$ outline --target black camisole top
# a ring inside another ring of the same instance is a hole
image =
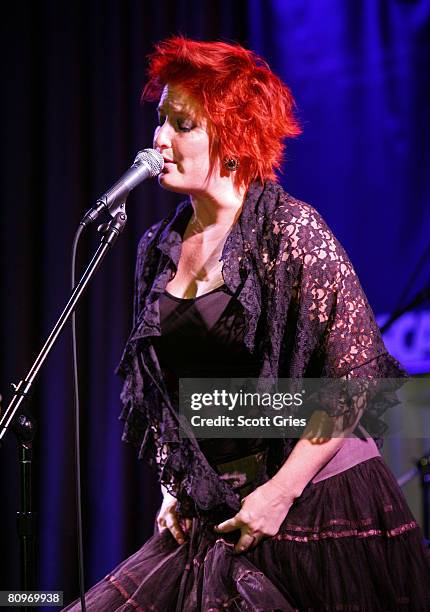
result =
[[[172,396],[178,396],[178,378],[227,378],[258,377],[259,362],[248,350],[244,343],[245,323],[242,304],[229,293],[227,286],[223,285],[201,296],[189,299],[176,297],[166,292],[160,296],[159,306],[160,312],[161,336],[154,338],[154,346],[162,369],[165,375],[168,389]],[[256,453],[266,448],[266,440],[259,438],[196,438],[209,463],[215,465]]]

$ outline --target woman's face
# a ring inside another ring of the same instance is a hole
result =
[[[159,183],[163,188],[177,192],[191,194],[197,194],[207,192],[210,188],[210,141],[207,129],[207,122],[199,111],[199,106],[194,100],[177,86],[166,85],[162,93],[158,107],[159,124],[154,133],[154,146],[163,156],[165,163],[164,168],[158,179]]]

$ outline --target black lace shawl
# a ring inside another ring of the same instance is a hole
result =
[[[405,375],[397,361],[387,353],[373,314],[354,270],[343,248],[315,209],[285,193],[279,184],[269,181],[264,184],[253,183],[248,190],[240,216],[228,236],[222,253],[224,282],[242,304],[246,315],[245,345],[261,358],[261,378],[397,378]],[[192,213],[191,202],[185,201],[164,219],[147,230],[140,241],[137,258],[134,318],[134,325],[117,372],[125,379],[121,398],[124,406],[120,417],[125,423],[123,439],[139,447],[139,455],[157,469],[160,481],[178,499],[180,512],[205,518],[227,512],[233,515],[240,507],[240,500],[228,483],[220,479],[201,452],[194,438],[180,438],[178,431],[178,416],[166,389],[151,337],[160,335],[160,320],[157,300],[175,271],[180,257],[182,233]],[[270,445],[269,472],[274,474],[288,456],[297,440],[286,439]],[[373,403],[361,418],[361,423],[374,433],[380,412],[388,407],[387,401]],[[345,415],[347,422],[354,422],[357,408],[350,404]]]

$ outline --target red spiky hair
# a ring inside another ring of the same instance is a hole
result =
[[[153,53],[149,57],[148,81],[142,92],[142,100],[157,100],[166,84],[177,85],[199,103],[209,122],[216,145],[211,149],[220,159],[233,158],[239,160],[239,167],[235,174],[235,186],[247,185],[254,180],[276,179],[275,170],[280,168],[285,147],[283,139],[298,136],[302,132],[294,115],[295,102],[289,88],[271,71],[268,65],[261,57],[237,44],[230,44],[223,42],[205,42],[188,39],[181,36],[174,36],[157,44]]]

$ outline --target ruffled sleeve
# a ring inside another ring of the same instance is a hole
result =
[[[123,408],[119,417],[125,424],[122,439],[136,446],[139,450],[139,456],[143,457],[145,448],[147,444],[149,435],[148,420],[144,405],[144,399],[146,392],[144,381],[145,377],[139,357],[141,343],[134,339],[135,333],[139,318],[150,283],[148,276],[145,272],[147,265],[147,254],[152,240],[160,223],[150,227],[143,235],[139,242],[137,253],[135,275],[133,322],[133,328],[124,350],[119,364],[115,372],[124,379],[121,397]]]

